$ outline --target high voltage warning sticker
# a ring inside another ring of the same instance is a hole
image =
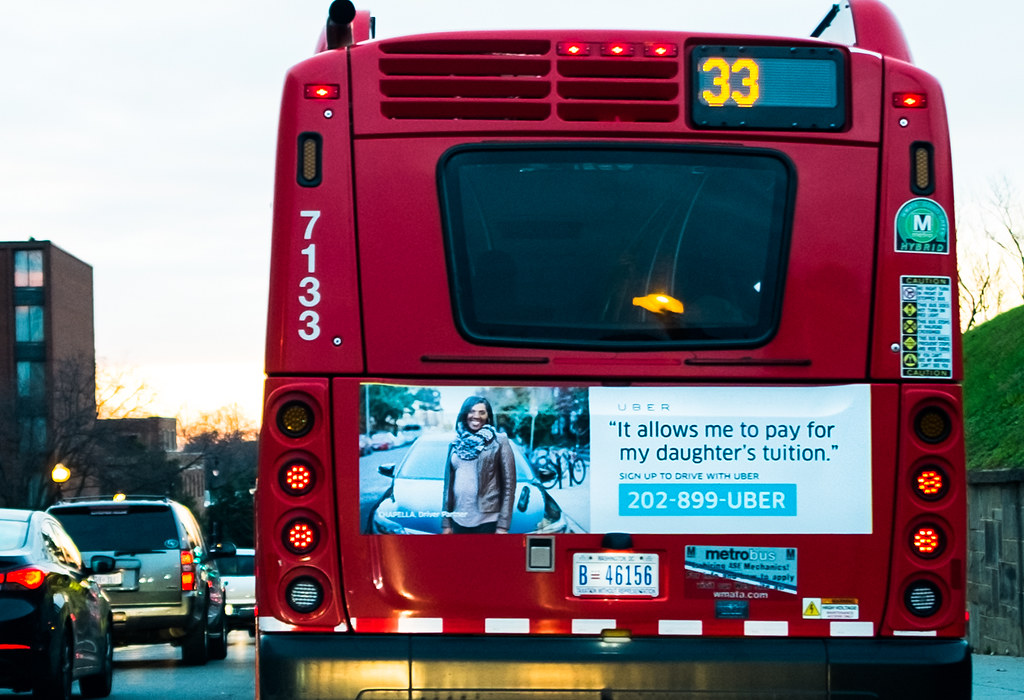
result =
[[[901,276],[900,293],[901,315],[901,376],[909,378],[952,378],[952,292],[951,277]]]

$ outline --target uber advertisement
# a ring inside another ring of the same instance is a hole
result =
[[[436,387],[366,384],[361,387],[360,484],[362,531],[367,534],[471,534],[607,532],[688,534],[868,534],[871,530],[870,387],[864,386],[779,387]],[[758,578],[788,592],[796,556],[770,551],[774,568],[761,568]],[[719,576],[732,565],[694,552],[690,570]]]

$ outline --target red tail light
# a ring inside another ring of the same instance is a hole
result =
[[[945,549],[945,536],[942,530],[936,526],[928,524],[917,527],[913,532],[911,538],[911,545],[914,552],[919,556],[925,558],[934,558],[940,555]]]
[[[319,531],[315,524],[306,518],[296,518],[288,523],[283,532],[283,542],[286,548],[295,554],[306,554],[314,549],[319,540]]]
[[[180,554],[181,568],[181,591],[190,591],[195,590],[196,583],[196,579],[193,554],[188,550],[182,550]]]
[[[948,492],[949,484],[945,471],[936,465],[927,465],[917,469],[914,474],[914,487],[918,496],[927,501],[936,501],[942,498]]]
[[[286,463],[279,473],[279,482],[282,489],[286,494],[295,496],[304,495],[313,489],[315,476],[312,467],[304,461],[297,460]]]
[[[28,589],[37,589],[45,582],[46,574],[44,571],[37,569],[23,569],[9,572],[8,572],[0,578],[4,583],[18,585]]]

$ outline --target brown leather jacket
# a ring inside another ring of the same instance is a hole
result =
[[[491,513],[498,512],[497,527],[507,531],[511,524],[514,496],[516,489],[516,468],[514,455],[506,434],[499,433],[493,442],[485,447],[477,459],[478,483],[477,508],[482,513]],[[451,464],[451,452],[446,466],[444,510],[449,513],[454,512],[454,476]],[[443,529],[449,530],[453,524],[450,517],[444,516],[442,522]]]

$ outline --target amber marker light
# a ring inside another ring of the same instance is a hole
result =
[[[280,408],[277,414],[277,426],[287,436],[293,438],[302,437],[309,433],[313,426],[314,418],[311,406],[301,401],[290,401]]]
[[[665,313],[682,314],[684,311],[683,303],[679,300],[666,294],[655,293],[640,297],[635,297],[631,300],[633,305],[655,313],[661,314]]]

